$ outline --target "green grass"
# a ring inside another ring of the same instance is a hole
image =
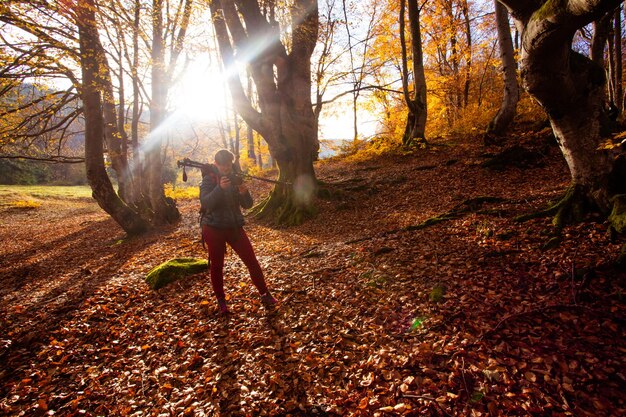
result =
[[[34,186],[0,185],[0,207],[25,208],[33,209],[39,207],[43,201],[57,200],[64,201],[91,199],[91,189],[87,186],[46,186],[40,185]]]

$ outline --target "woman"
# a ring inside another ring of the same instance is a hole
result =
[[[244,219],[240,208],[252,208],[253,202],[250,193],[239,177],[235,177],[233,170],[234,155],[227,150],[223,149],[215,153],[214,162],[208,169],[203,170],[203,178],[200,189],[202,237],[208,248],[210,267],[210,278],[217,301],[219,310],[222,314],[227,314],[229,310],[226,302],[223,284],[223,271],[226,242],[230,245],[247,267],[253,283],[259,292],[263,304],[267,307],[273,307],[277,302],[268,290],[262,270],[255,255],[249,239],[243,228]]]

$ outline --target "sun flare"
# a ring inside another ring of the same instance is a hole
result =
[[[226,111],[228,105],[226,101],[225,81],[219,72],[207,64],[201,65],[192,65],[188,67],[179,83],[178,87],[173,89],[171,99],[171,103],[174,111],[181,112],[183,116],[193,120],[206,120],[217,119],[223,116]]]

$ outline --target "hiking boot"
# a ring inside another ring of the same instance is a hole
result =
[[[266,293],[261,295],[261,301],[263,305],[267,308],[274,308],[278,302],[269,292]]]
[[[217,300],[219,312],[222,314],[226,315],[227,314],[230,312],[227,305],[226,300],[223,298],[218,298]]]

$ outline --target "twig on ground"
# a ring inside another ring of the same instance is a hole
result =
[[[488,330],[478,337],[477,342],[481,341],[495,332],[506,322],[517,318],[534,314],[539,313],[543,313],[549,310],[556,309],[581,309],[596,313],[597,311],[589,307],[576,304],[555,304],[521,312],[510,314],[502,318],[492,329]]]
[[[426,395],[403,394],[402,394],[399,398],[416,399],[418,399],[430,401],[436,405],[444,415],[449,416],[451,416],[437,401],[434,397]]]

